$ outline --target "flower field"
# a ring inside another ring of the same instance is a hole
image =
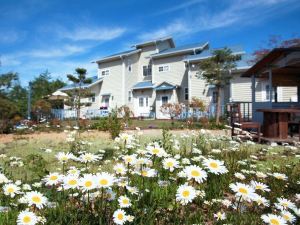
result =
[[[90,225],[97,224],[158,224],[242,224],[246,225],[257,224],[299,224],[300,208],[300,148],[293,146],[258,145],[251,142],[240,142],[221,135],[215,136],[204,130],[187,132],[180,135],[173,135],[165,130],[159,138],[145,138],[142,132],[123,133],[113,141],[105,140],[105,145],[98,145],[97,141],[86,140],[76,130],[68,132],[67,138],[63,144],[55,146],[39,146],[38,152],[27,149],[25,144],[18,151],[16,146],[5,147],[1,148],[0,197],[0,225],[18,224],[22,225],[47,224],[56,225],[61,224]],[[31,154],[24,154],[28,150]]]

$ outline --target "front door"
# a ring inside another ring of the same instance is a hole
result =
[[[149,117],[150,109],[149,96],[145,95],[138,95],[140,96],[136,96],[135,101],[135,108],[137,109],[136,111],[136,115],[134,116],[141,117],[139,116]]]
[[[157,104],[156,102],[157,107],[155,108],[157,108],[156,112],[158,120],[159,119],[168,119],[170,118],[169,114],[166,114],[161,111],[161,106],[163,105],[171,102],[171,94],[160,94],[158,95],[157,96]]]

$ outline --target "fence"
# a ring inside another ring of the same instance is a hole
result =
[[[209,106],[207,111],[201,111],[197,109],[187,109],[182,112],[176,119],[198,118],[205,117],[211,118],[215,116],[216,109],[216,105],[214,104]],[[76,117],[77,113],[76,110],[62,109],[52,109],[51,111],[52,117],[60,120],[77,118]],[[81,117],[88,119],[90,119],[102,117],[107,117],[109,114],[109,110],[92,109],[88,109],[86,110],[81,110],[80,113]],[[145,114],[145,118],[155,118],[155,112],[150,112],[149,114]],[[223,104],[221,107],[221,112],[222,116],[226,112],[225,107]]]

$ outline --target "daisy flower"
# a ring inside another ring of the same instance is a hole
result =
[[[176,159],[172,158],[165,158],[162,163],[163,163],[163,168],[170,171],[171,172],[173,172],[175,168],[178,168],[179,163]]]
[[[107,189],[105,193],[106,197],[108,201],[113,201],[115,199],[116,193],[111,190],[112,189]]]
[[[278,203],[275,203],[275,207],[281,210],[292,209],[296,207],[296,205],[294,203],[287,199],[283,198],[277,198]]]
[[[285,174],[279,173],[273,173],[272,175],[276,178],[280,180],[287,180],[288,178]]]
[[[143,168],[140,172],[141,176],[146,177],[152,177],[156,176],[157,173],[155,169],[147,168]]]
[[[75,157],[72,153],[68,153],[60,152],[56,155],[56,157],[61,163],[65,163],[70,160],[73,159],[75,159]]]
[[[209,159],[205,159],[203,163],[206,168],[210,170],[208,171],[215,174],[223,174],[228,172],[227,168],[224,166],[224,162],[223,162],[219,160]]]
[[[268,207],[269,206],[269,202],[266,198],[259,195],[256,195],[253,200],[260,206],[262,206],[260,205]]]
[[[268,192],[270,191],[269,187],[265,184],[264,184],[260,182],[252,181],[251,180],[250,185],[257,190],[260,190],[264,192]]]
[[[95,162],[99,160],[100,158],[100,157],[94,154],[90,153],[85,153],[81,155],[80,154],[79,161],[83,163]]]
[[[242,199],[247,200],[247,201],[255,199],[256,196],[254,188],[248,185],[241,183],[238,182],[234,184],[230,184],[230,186],[229,186],[234,193],[235,191],[235,195],[239,198],[240,197],[242,197]]]
[[[70,175],[79,176],[80,172],[76,167],[70,167],[70,169],[66,172]]]
[[[153,156],[162,157],[166,155],[166,154],[165,150],[156,143],[153,145],[148,145],[146,149],[147,149],[148,153]]]
[[[117,163],[113,168],[116,174],[123,175],[125,175],[127,170],[126,169],[124,164],[122,163]]]
[[[215,214],[214,213],[214,218],[218,221],[227,219],[226,218],[226,214],[223,212],[219,212]]]
[[[120,196],[118,199],[119,204],[121,208],[129,208],[131,205],[130,199],[126,196]]]
[[[279,216],[272,214],[265,214],[261,216],[261,217],[265,224],[266,223],[270,225],[285,225],[287,224],[285,220],[280,216]]]
[[[25,195],[26,202],[27,202],[29,206],[35,205],[37,208],[42,209],[47,202],[47,198],[40,193],[36,191],[30,191],[32,192],[27,192]]]
[[[285,221],[291,223],[289,224],[293,224],[296,220],[296,217],[288,211],[284,210],[285,211],[281,211],[280,213],[282,217]]]
[[[201,183],[207,179],[207,173],[198,166],[193,165],[185,167],[184,172],[188,180],[194,179],[196,182]]]
[[[96,188],[97,184],[97,180],[95,176],[91,174],[85,174],[80,180],[80,185],[83,190],[86,191],[92,190],[92,189]]]
[[[74,189],[78,187],[79,185],[79,181],[78,176],[70,174],[66,176],[65,176],[63,180],[63,186],[66,190],[70,189]]]
[[[9,195],[11,198],[15,197],[15,195],[20,193],[19,190],[20,192],[20,187],[14,184],[10,183],[9,184],[5,184],[3,187],[3,191],[5,195]]]
[[[123,158],[125,164],[128,165],[128,164],[133,165],[136,163],[136,154],[131,154],[133,155],[124,155]]]
[[[121,209],[119,209],[115,211],[113,215],[113,219],[114,223],[116,223],[118,225],[122,225],[127,221],[127,217],[125,211]]]
[[[56,185],[61,181],[62,177],[59,173],[50,173],[50,174],[46,176],[43,180],[44,181],[46,185],[53,186],[51,185]]]
[[[241,180],[244,180],[246,178],[242,173],[236,172],[234,175],[235,177]]]
[[[34,225],[38,223],[38,219],[36,215],[34,213],[27,210],[23,211],[21,211],[18,216],[17,219],[17,224],[20,225]]]
[[[196,196],[196,191],[193,187],[186,184],[179,186],[179,188],[177,190],[176,197],[176,201],[177,201],[184,205],[188,204],[188,203],[193,201],[193,200]]]
[[[4,175],[5,174],[0,173],[0,184],[7,183],[9,182],[8,178]]]
[[[115,177],[112,175],[106,172],[101,172],[103,173],[96,174],[97,184],[99,188],[107,188],[111,187],[114,183]]]

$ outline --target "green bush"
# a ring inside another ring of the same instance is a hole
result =
[[[113,111],[109,114],[107,128],[108,126],[108,132],[109,130],[112,139],[114,139],[119,136],[120,132],[124,129],[124,126],[122,120],[118,118],[118,115],[117,110],[111,110]]]
[[[92,129],[96,129],[102,131],[107,131],[108,129],[108,118],[106,117],[101,117],[103,118],[99,118],[91,127]]]

